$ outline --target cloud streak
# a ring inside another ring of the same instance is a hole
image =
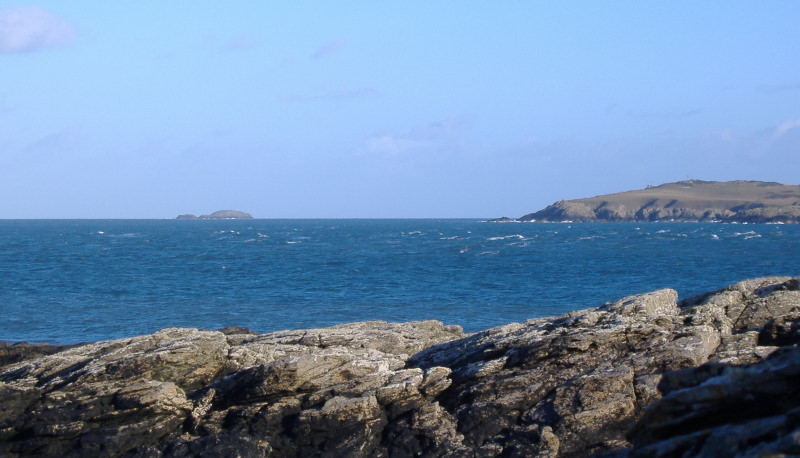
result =
[[[235,51],[239,51],[248,50],[256,47],[257,45],[256,41],[252,38],[248,36],[238,36],[233,38],[227,42],[226,47],[227,50]]]
[[[0,10],[0,54],[34,52],[42,49],[69,44],[75,37],[75,31],[70,23],[53,15],[42,8],[31,6],[6,9]]]
[[[792,120],[788,120],[782,123],[776,127],[774,133],[773,138],[777,139],[785,135],[790,131],[794,129],[800,128],[800,119],[796,119]]]
[[[637,118],[648,119],[684,119],[702,113],[704,109],[698,108],[694,109],[679,112],[644,112],[640,113],[634,112],[628,112],[629,115]]]
[[[44,136],[29,144],[25,147],[24,151],[29,154],[40,155],[59,154],[69,150],[73,149],[77,141],[75,133],[68,131],[60,131]]]
[[[346,40],[341,38],[337,38],[329,41],[325,43],[316,50],[312,56],[313,59],[319,59],[327,57],[334,54],[338,52],[346,46]]]
[[[301,96],[297,95],[284,97],[283,100],[294,102],[306,102],[332,100],[347,100],[363,98],[376,97],[380,95],[379,91],[376,88],[368,87],[356,88],[358,89],[332,91],[321,93]]]
[[[417,126],[404,133],[392,133],[372,136],[366,139],[361,149],[361,153],[375,153],[393,156],[408,152],[435,148],[453,139],[457,134],[468,122],[467,116],[459,115]]]

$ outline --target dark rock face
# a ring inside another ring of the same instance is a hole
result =
[[[289,331],[257,335],[239,327],[216,331],[168,328],[155,334],[15,356],[0,368],[0,456],[502,456],[584,456],[603,453],[622,456],[672,456],[786,453],[797,454],[800,449],[800,386],[795,382],[800,372],[800,278],[774,277],[747,281],[678,303],[675,290],[659,290],[561,316],[502,326],[467,336],[460,329],[432,321],[393,324],[381,322],[354,323],[324,329]]]
[[[800,186],[786,185],[777,183],[750,181],[713,182],[695,180],[665,184],[641,190],[624,192],[582,199],[558,201],[542,210],[522,216],[519,221],[559,222],[563,221],[590,222],[706,221],[761,223],[800,223]]]

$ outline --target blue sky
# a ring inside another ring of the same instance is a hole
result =
[[[0,2],[0,218],[169,218],[235,208],[263,218],[368,217],[517,217],[561,199],[586,197],[692,178],[714,180],[748,179],[800,184],[800,1],[554,2],[516,1],[361,2],[161,1],[71,1]]]

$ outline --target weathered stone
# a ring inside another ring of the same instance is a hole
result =
[[[212,331],[169,329],[150,335],[63,348],[42,348],[12,352],[0,370],[0,456],[311,456],[579,456],[609,454],[636,456],[798,454],[800,449],[800,391],[796,387],[800,372],[800,278],[772,277],[741,282],[723,289],[678,302],[676,291],[664,289],[561,316],[505,325],[467,336],[460,329],[432,321],[406,323],[364,322],[310,330],[287,331],[258,335],[241,328]]]
[[[786,351],[778,352],[766,360],[750,366],[733,366],[714,363],[672,374],[669,382],[662,387],[667,394],[648,408],[643,417],[630,434],[636,449],[627,451],[629,456],[675,456],[689,454],[703,456],[737,456],[794,455],[800,453],[800,390],[796,384],[800,374],[800,348],[788,346]]]

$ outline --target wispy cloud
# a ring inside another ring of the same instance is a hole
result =
[[[254,39],[248,36],[238,36],[229,40],[226,44],[226,49],[238,51],[243,50],[248,50],[254,48],[257,44]]]
[[[331,100],[345,100],[375,97],[381,95],[377,89],[370,87],[359,88],[350,90],[341,90],[331,91],[308,95],[294,95],[281,98],[284,100],[294,102],[305,102]]]
[[[361,151],[363,153],[383,154],[391,156],[413,151],[430,149],[439,147],[450,142],[459,130],[468,123],[467,116],[459,115],[417,126],[405,132],[397,133],[389,133],[370,136],[365,141]]]
[[[0,53],[17,53],[37,51],[41,49],[63,45],[70,43],[75,38],[75,32],[71,24],[65,20],[55,16],[43,9],[34,6],[0,10]]]
[[[776,127],[774,131],[773,138],[777,139],[785,135],[791,131],[800,128],[800,119],[795,119],[793,120],[789,120],[785,121]]]
[[[430,145],[429,141],[415,139],[399,135],[386,134],[382,135],[372,136],[366,139],[363,150],[368,153],[376,153],[394,156],[412,150],[426,147]]]
[[[56,154],[73,149],[76,145],[77,139],[75,132],[67,130],[48,134],[30,143],[26,146],[24,151],[29,154],[38,155],[43,155]]]
[[[692,109],[678,112],[637,112],[629,111],[628,114],[634,117],[646,119],[684,119],[701,113],[705,110],[699,108]]]
[[[347,44],[346,40],[342,38],[337,38],[327,42],[322,45],[313,53],[312,58],[317,59],[325,58],[338,52],[344,48]]]

